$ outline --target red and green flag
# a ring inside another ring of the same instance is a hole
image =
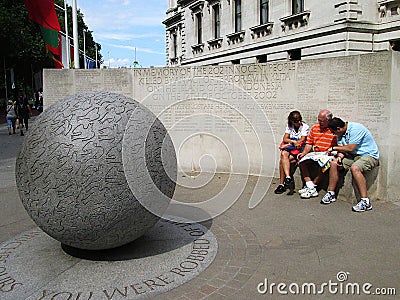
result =
[[[40,27],[43,38],[46,44],[46,48],[52,53],[53,59],[55,63],[56,68],[62,68],[63,66],[61,62],[61,41],[59,35],[60,27],[55,9],[54,0],[24,0],[28,13],[29,17],[33,22],[37,23]]]

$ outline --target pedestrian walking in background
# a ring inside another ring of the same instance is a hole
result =
[[[8,131],[9,135],[11,135],[11,127],[14,135],[16,132],[16,118],[17,120],[16,108],[12,101],[10,100],[8,100],[8,102],[6,110],[6,116]]]
[[[32,112],[27,98],[24,99],[21,95],[18,100],[17,107],[17,113],[19,121],[19,123],[20,135],[23,136],[24,135],[23,131],[23,127],[25,127],[26,131],[28,131],[29,125],[29,119],[31,115],[32,117]]]

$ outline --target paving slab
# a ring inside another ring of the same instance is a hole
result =
[[[99,251],[74,249],[61,247],[60,243],[37,228],[25,232],[0,244],[0,275],[2,286],[1,299],[54,299],[68,297],[82,297],[97,299],[116,299],[124,297],[131,299],[139,299],[148,298],[175,288],[197,276],[212,263],[218,250],[216,238],[207,228],[199,224],[188,224],[179,219],[174,222],[166,220],[161,220],[143,236],[135,241],[124,246],[114,249]],[[214,287],[203,285],[202,290],[211,291]],[[189,228],[197,231],[194,236]]]

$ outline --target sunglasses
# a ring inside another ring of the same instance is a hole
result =
[[[290,120],[294,123],[298,123],[302,121],[300,119],[292,120],[294,119]]]

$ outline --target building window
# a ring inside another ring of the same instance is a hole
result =
[[[304,0],[292,0],[292,14],[296,14],[300,13],[304,11]]]
[[[260,24],[264,24],[268,22],[269,6],[269,0],[260,0]]]
[[[202,15],[201,13],[197,13],[196,16],[196,30],[197,40],[197,44],[201,44],[202,42]]]
[[[220,11],[219,4],[213,6],[213,20],[214,38],[216,39],[220,38]]]
[[[257,63],[266,63],[267,61],[267,56],[265,53],[264,55],[260,55],[256,57]]]
[[[301,60],[301,49],[292,49],[294,50],[289,50],[288,53],[288,58],[290,61]]]
[[[393,40],[389,42],[392,50],[395,51],[400,51],[400,39],[398,40]]]
[[[175,33],[173,34],[172,35],[172,58],[177,58],[177,34]]]
[[[241,20],[242,22],[241,5],[241,0],[235,0],[234,7],[234,13],[235,21],[234,19],[235,28],[235,32],[237,32],[241,31],[242,27]]]

